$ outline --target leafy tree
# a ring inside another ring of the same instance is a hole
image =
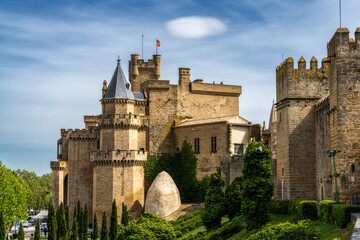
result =
[[[3,214],[0,210],[0,240],[5,240],[6,232],[6,228]]]
[[[270,217],[269,214],[269,204],[273,191],[273,186],[271,168],[271,150],[261,142],[251,142],[248,146],[244,155],[243,162],[244,160],[242,171],[243,177],[241,195],[241,207],[242,213],[247,224],[247,229],[255,229],[260,227],[268,221]]]
[[[107,220],[106,212],[104,211],[102,219],[102,224],[101,233],[100,240],[108,240],[108,235]]]
[[[110,240],[115,240],[117,236],[118,232],[117,219],[117,208],[115,199],[114,198],[112,205],[112,210],[110,218],[110,225],[109,234]]]
[[[234,181],[230,184],[232,185],[227,186],[225,193],[226,203],[227,213],[229,218],[231,219],[237,216],[241,216],[241,188],[242,178],[238,177],[234,179]]]
[[[89,217],[87,204],[85,204],[85,207],[83,215],[83,221],[82,236],[84,240],[87,240],[87,232],[89,224]]]
[[[127,209],[127,205],[124,204],[124,201],[122,204],[122,210],[121,223],[122,225],[127,226],[129,222],[129,213]]]
[[[40,221],[38,220],[37,219],[35,231],[35,235],[34,240],[40,240],[41,239],[40,228]]]
[[[94,216],[93,231],[93,239],[96,240],[98,237],[98,226],[97,215],[95,212]]]
[[[65,214],[65,211],[63,203],[61,203],[56,212],[57,231],[57,239],[61,239],[66,237],[67,235],[67,226]]]
[[[210,176],[211,177],[211,181],[208,189],[206,195],[204,204],[205,208],[201,214],[201,216],[203,223],[208,230],[213,229],[221,225],[221,218],[225,212],[225,205],[224,207],[225,199],[225,195],[222,188],[225,184],[221,177],[219,173],[215,173]]]
[[[78,233],[78,228],[77,219],[75,216],[73,219],[73,225],[71,231],[70,240],[79,240]]]
[[[48,223],[47,221],[48,229],[48,240],[56,240],[57,238],[57,229],[56,214],[53,206],[52,203],[49,207],[48,214]]]
[[[27,210],[29,205],[31,201],[31,192],[29,188],[25,182],[17,174],[10,170],[4,165],[0,161],[0,210],[3,214],[3,218],[5,226],[5,229],[9,229],[12,224],[13,223],[20,220],[25,220],[27,217]]]
[[[25,235],[23,227],[23,225],[24,224],[20,223],[19,232],[18,236],[18,240],[24,240],[25,239]]]

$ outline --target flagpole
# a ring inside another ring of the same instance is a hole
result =
[[[144,35],[142,35],[142,59],[144,59],[143,54],[143,39]]]
[[[158,48],[157,43],[158,39],[156,39],[156,55],[158,55]]]

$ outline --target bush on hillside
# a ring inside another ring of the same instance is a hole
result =
[[[201,211],[203,210],[199,210],[179,217],[176,221],[172,222],[171,223],[174,228],[174,229],[176,232],[178,231],[182,233],[185,233],[193,230],[203,225],[201,217]]]
[[[230,184],[232,185],[227,186],[225,193],[226,203],[226,208],[228,216],[231,219],[237,216],[241,216],[241,188],[242,178],[238,177],[234,179],[234,181]]]
[[[313,220],[317,219],[318,208],[317,203],[318,205],[317,201],[301,201],[299,205],[298,211],[300,219],[309,219]]]
[[[332,205],[335,204],[335,201],[331,200],[324,200],[319,202],[319,219],[320,217],[321,221],[331,223],[333,222],[332,215]]]
[[[216,240],[227,239],[243,230],[245,228],[245,224],[242,218],[240,217],[234,217],[232,220],[224,224],[220,227],[215,230],[206,233],[205,235],[201,236],[196,236],[196,239],[203,240]]]

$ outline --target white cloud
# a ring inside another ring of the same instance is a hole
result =
[[[186,38],[190,39],[195,38],[202,38],[210,36],[223,34],[227,31],[227,27],[225,23],[218,19],[213,17],[188,16],[190,17],[184,17],[178,18],[171,20],[166,23],[166,28],[169,33],[174,36],[180,38]]]

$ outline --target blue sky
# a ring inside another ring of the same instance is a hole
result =
[[[184,0],[180,1],[150,0],[115,1],[105,0],[100,1],[90,0],[82,1],[0,0],[0,161],[12,169],[22,168],[41,174],[50,172],[49,162],[56,159],[56,143],[59,137],[61,128],[83,128],[83,115],[95,115],[101,112],[100,102],[102,81],[110,79],[116,65],[117,55],[121,56],[123,69],[127,71],[130,54],[141,53],[141,35],[144,34],[144,58],[149,59],[155,52],[155,38],[161,41],[159,52],[162,56],[162,78],[177,84],[177,67],[191,67],[191,79],[201,78],[206,82],[243,85],[243,93],[240,97],[240,115],[254,123],[268,122],[272,101],[275,96],[275,67],[285,58],[291,56],[297,61],[302,55],[308,62],[313,55],[320,61],[326,54],[326,45],[339,25],[338,0],[314,0],[290,1],[286,0],[204,1]],[[351,38],[356,27],[360,27],[360,0],[347,0],[342,3],[343,26],[349,28]]]

